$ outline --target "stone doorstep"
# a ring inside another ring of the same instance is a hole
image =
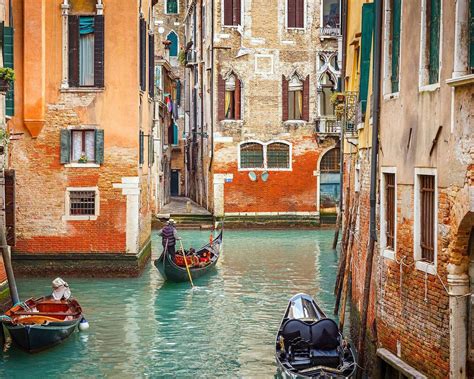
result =
[[[414,379],[427,379],[427,377],[406,363],[394,354],[388,350],[384,348],[379,348],[376,355],[382,359],[390,365],[398,370],[403,374],[409,378]]]

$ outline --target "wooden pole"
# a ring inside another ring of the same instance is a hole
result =
[[[193,288],[194,286],[192,278],[189,267],[187,263],[187,261],[185,253],[181,239],[180,241],[179,239],[182,252],[183,257],[185,264],[189,279],[192,286]]]

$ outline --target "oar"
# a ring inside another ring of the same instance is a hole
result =
[[[180,239],[180,244],[186,268],[190,282],[191,283],[193,288],[194,288],[194,284],[193,283],[192,278],[189,267],[187,263],[187,261],[185,253],[182,242]]]

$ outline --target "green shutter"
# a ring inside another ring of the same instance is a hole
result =
[[[178,13],[178,7],[177,0],[167,0],[167,14],[174,14]]]
[[[104,130],[100,129],[96,129],[98,130],[95,130],[95,162],[98,164],[103,164],[104,160]]]
[[[4,27],[3,34],[3,57],[4,67],[14,68],[14,50],[13,27]],[[6,95],[6,116],[14,116],[14,83],[12,83],[10,89]]]
[[[469,64],[472,71],[474,68],[474,0],[470,0],[470,8],[469,29],[469,37],[470,41],[469,46]]]
[[[392,72],[391,76],[392,88],[392,93],[395,93],[399,91],[399,67],[400,45],[400,36],[401,14],[401,0],[393,0],[392,7]]]
[[[71,131],[67,129],[61,129],[60,134],[60,163],[62,164],[66,164],[70,162],[70,158],[71,154],[70,152],[71,142]]]
[[[440,36],[440,0],[430,0],[431,7],[427,16],[429,20],[429,84],[439,83],[439,58]]]
[[[374,3],[365,3],[362,7],[362,26],[361,49],[360,78],[359,97],[362,113],[365,114],[367,103],[370,68],[372,42],[373,38],[374,20]]]
[[[141,131],[139,133],[139,163],[141,166],[144,162],[144,133],[145,132]]]

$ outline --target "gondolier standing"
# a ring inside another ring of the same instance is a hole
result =
[[[170,255],[172,260],[175,261],[175,249],[176,241],[182,239],[178,235],[175,225],[175,221],[171,218],[167,221],[167,225],[160,230],[159,234],[162,238],[162,243],[163,247],[167,249],[167,251]]]

